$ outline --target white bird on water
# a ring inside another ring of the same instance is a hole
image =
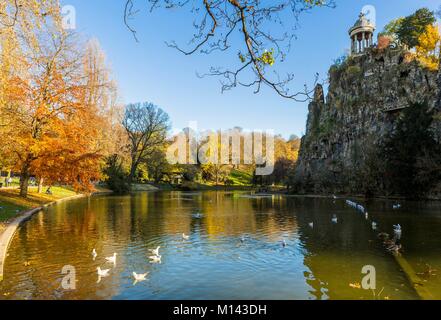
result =
[[[109,273],[110,269],[105,269],[103,270],[99,267],[97,267],[98,278],[97,283],[100,283],[101,282],[101,278],[109,276]]]
[[[160,246],[159,246],[155,249],[150,249],[150,253],[151,251],[153,255],[158,256],[159,256],[159,252]]]
[[[156,256],[156,255],[154,256],[150,256],[149,259],[151,260],[150,263],[161,263],[161,256]]]
[[[97,253],[95,247],[92,251],[92,256],[94,261],[96,259],[97,255]]]
[[[332,221],[335,225],[336,224],[338,223],[338,219],[336,215],[334,215],[332,219]]]
[[[310,228],[314,228],[314,223],[312,222],[310,222],[309,225]]]
[[[135,285],[138,282],[145,281],[146,279],[147,274],[148,276],[148,272],[143,274],[138,274],[135,272],[132,273],[135,280]]]
[[[395,234],[400,235],[401,235],[402,231],[401,225],[399,224],[393,226],[394,228],[394,230]]]
[[[107,277],[109,275],[110,269],[105,269],[103,270],[99,267],[97,267],[97,272],[99,277]]]
[[[183,233],[182,236],[183,240],[189,240],[190,238],[191,237],[184,234],[186,233]]]
[[[284,238],[282,241],[282,246],[285,248],[287,245],[286,241]]]
[[[114,253],[113,256],[109,257],[107,257],[105,258],[108,263],[111,263],[116,264],[116,259],[117,253]]]

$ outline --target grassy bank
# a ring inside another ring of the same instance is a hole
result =
[[[24,198],[20,197],[18,189],[0,189],[0,223],[7,221],[10,219],[15,217],[19,213],[24,210],[39,207],[43,205],[57,200],[75,195],[76,192],[66,187],[51,187],[52,195],[48,195],[44,193],[38,193],[38,187],[30,187],[28,197]]]

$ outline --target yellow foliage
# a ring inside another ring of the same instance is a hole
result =
[[[115,134],[120,130],[111,130],[112,124],[118,122],[112,113],[117,100],[115,86],[105,65],[104,55],[96,42],[90,42],[84,49],[73,36],[60,27],[61,14],[58,0],[35,1],[31,0],[23,0],[18,16],[0,27],[0,138],[2,142],[0,149],[0,159],[8,159],[8,163],[0,163],[20,173],[24,181],[32,175],[42,179],[50,185],[56,183],[72,185],[76,191],[92,191],[94,182],[100,180],[102,161],[111,148],[110,142],[120,140]],[[6,7],[12,10],[15,1],[7,0]]]
[[[270,65],[270,66],[274,65],[275,61],[274,54],[274,49],[270,50],[272,51],[265,51],[260,58],[257,59],[262,62],[265,65]]]
[[[439,30],[438,26],[434,25],[430,25],[426,27],[426,32],[421,35],[419,39],[419,44],[416,48],[416,52],[417,58],[424,66],[431,70],[437,70],[439,67],[439,54],[441,39]]]
[[[297,161],[299,152],[300,145],[300,141],[295,139],[287,141],[281,137],[276,135],[275,140],[275,160],[285,159],[295,161],[293,162]]]

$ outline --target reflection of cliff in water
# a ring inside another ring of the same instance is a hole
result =
[[[354,299],[354,294],[361,299],[373,299],[375,294],[379,293],[384,286],[382,296],[394,296],[397,289],[404,292],[409,297],[415,296],[392,256],[386,252],[377,237],[377,232],[371,229],[371,220],[361,213],[346,207],[343,200],[335,201],[325,199],[295,198],[294,207],[299,220],[300,232],[300,238],[305,251],[304,263],[311,272],[305,272],[305,280],[311,288],[310,292],[316,299]],[[376,268],[377,276],[377,292],[368,291],[351,287],[351,284],[356,286],[361,285],[363,276],[362,267],[370,264]],[[332,218],[334,214],[338,217],[338,224],[333,223]],[[313,229],[308,225],[311,221],[314,225]]]

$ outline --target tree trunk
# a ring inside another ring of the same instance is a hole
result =
[[[38,193],[42,193],[44,179],[43,178],[39,178],[38,191]]]
[[[440,112],[441,110],[441,49],[440,47],[439,58],[439,62],[437,80],[437,86],[438,92],[435,104],[435,112]],[[441,137],[437,134],[436,136],[435,134],[438,143],[440,143],[441,141]]]
[[[137,167],[138,166],[136,162],[132,160],[132,163],[128,179],[129,188],[131,189],[132,188],[132,184],[136,173]]]
[[[441,49],[440,47],[439,60],[439,67],[437,81],[437,85],[439,90],[435,107],[437,111],[441,110]]]
[[[441,49],[440,47],[439,56],[438,74],[437,84],[438,86],[438,96],[436,102],[436,104],[435,109],[436,107],[439,111],[441,108]]]
[[[29,168],[26,164],[22,169],[21,173],[20,184],[20,196],[26,198],[28,194],[29,178],[30,180]]]

